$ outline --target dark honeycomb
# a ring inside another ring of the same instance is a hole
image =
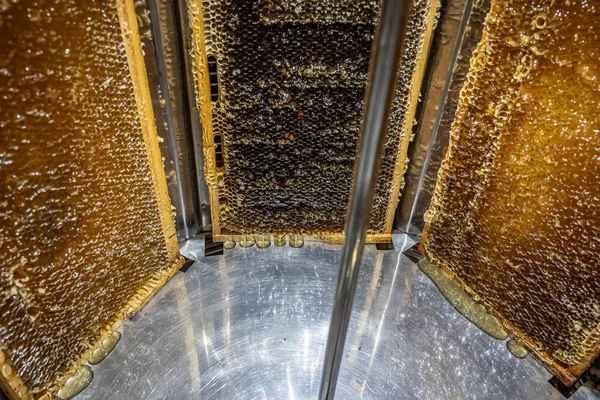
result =
[[[337,1],[205,0],[200,4],[190,0],[191,21],[198,36],[204,23],[204,38],[194,38],[205,42],[213,98],[203,93],[202,76],[199,80],[200,104],[209,102],[210,117],[204,114],[205,148],[212,152],[212,141],[216,144],[216,164],[207,164],[206,173],[210,188],[218,193],[213,198],[220,228],[237,234],[300,234],[329,235],[342,233],[350,191],[366,83],[370,51],[379,11],[379,1]],[[407,145],[411,134],[414,108],[410,108],[411,98],[419,89],[420,79],[414,79],[424,60],[423,48],[433,23],[436,3],[428,0],[415,0],[400,72],[397,95],[392,114],[373,210],[370,234],[391,233],[391,217],[397,204]],[[196,63],[204,63],[202,54],[197,54]],[[216,73],[210,74],[216,62]]]
[[[600,8],[597,3],[582,1],[561,2],[524,0],[495,0],[487,19],[483,38],[473,58],[451,132],[451,139],[428,216],[428,231],[425,244],[429,258],[448,267],[539,355],[560,365],[576,366],[588,363],[600,346],[600,97]],[[574,376],[582,369],[572,368]]]
[[[115,1],[54,0],[5,2],[0,7],[0,166],[0,377],[10,381],[17,373],[33,393],[41,392],[63,375],[121,314],[136,292],[172,264],[166,244],[151,172]]]

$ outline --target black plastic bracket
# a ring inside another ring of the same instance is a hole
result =
[[[194,264],[195,260],[190,259],[186,257],[182,257],[184,258],[184,262],[181,268],[180,267],[180,271],[184,273],[187,272],[190,267]]]
[[[391,241],[387,243],[376,243],[376,246],[377,250],[389,251],[390,250],[396,250],[392,241]]]
[[[213,241],[212,238],[213,238],[211,234],[206,234],[205,236],[204,251],[204,256],[207,257],[212,256],[223,255],[223,243],[218,243]]]
[[[548,382],[560,393],[567,399],[571,397],[582,385],[581,378],[572,385],[571,386],[567,386],[562,382],[554,375]]]
[[[425,257],[418,249],[419,243],[417,243],[410,248],[404,251],[403,254],[404,255],[412,261],[412,262],[417,263],[422,259]]]

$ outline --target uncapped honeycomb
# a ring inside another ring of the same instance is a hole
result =
[[[29,1],[4,2],[0,7],[0,260],[0,381],[12,395],[24,398],[41,394],[78,363],[116,321],[124,317],[168,274],[178,257],[170,247],[156,185],[166,187],[164,176],[156,175],[151,167],[148,148],[158,148],[157,142],[148,142],[141,122],[116,2],[111,0],[93,1],[73,0]]]
[[[571,382],[597,354],[600,341],[600,66],[600,4],[591,1],[493,0],[483,37],[471,61],[470,72],[462,91],[446,157],[440,172],[434,198],[427,216],[428,227],[424,245],[429,258],[453,271],[466,286],[503,320],[504,324],[541,358],[562,371],[563,379]]]
[[[351,187],[371,47],[379,12],[379,1],[223,0],[189,0],[190,18],[194,32],[197,87],[203,125],[207,181],[211,190],[214,233],[269,234],[342,235]],[[437,7],[436,0],[415,0],[400,68],[397,92],[393,107],[371,219],[370,234],[389,234],[402,180],[407,145],[410,139],[424,62]]]

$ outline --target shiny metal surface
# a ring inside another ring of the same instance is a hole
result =
[[[340,369],[349,325],[367,231],[369,225],[375,188],[381,163],[381,156],[387,134],[388,119],[395,94],[398,70],[412,2],[408,0],[383,0],[380,19],[376,30],[371,53],[369,79],[365,95],[365,105],[354,170],[354,174],[345,228],[345,236],[342,248],[339,271],[324,358],[319,396],[319,400],[334,399]]]
[[[469,68],[472,52],[481,39],[484,21],[490,6],[490,0],[449,0],[443,3],[435,36],[429,56],[428,67],[422,93],[423,101],[417,120],[419,121],[414,139],[409,148],[408,157],[410,161],[405,177],[406,181],[397,211],[394,225],[397,229],[413,234],[420,234],[424,225],[424,215],[429,206],[437,178],[437,174],[447,148],[451,124],[453,122],[459,94]]]
[[[165,159],[165,167],[171,202],[175,208],[175,224],[179,241],[189,239],[200,232],[201,225],[192,138],[190,133],[187,108],[186,88],[183,73],[182,59],[178,26],[178,17],[175,3],[155,0],[147,0],[152,38],[152,42],[158,75],[159,93],[161,98],[158,104],[153,104],[155,111],[164,115],[164,121],[156,121],[165,125],[160,129],[164,131],[161,153]],[[146,48],[146,54],[152,48]]]
[[[203,240],[191,240],[183,246],[184,255],[200,260],[185,273],[178,273],[138,316],[121,327],[122,338],[118,346],[101,364],[93,366],[94,380],[77,400],[206,399],[314,399],[318,397],[321,369],[339,259],[339,246],[308,242],[302,249],[272,246],[266,249],[236,247],[220,256],[203,258]],[[512,357],[503,342],[486,336],[454,310],[421,271],[399,251],[415,243],[409,236],[394,236],[396,251],[377,251],[374,245],[366,246],[337,390],[338,398],[347,399],[521,399],[541,399],[558,400],[562,398],[547,382],[551,375],[529,356],[523,360]],[[579,400],[596,398],[587,388],[582,388],[570,399]]]
[[[204,159],[201,121],[198,106],[196,100],[196,85],[194,80],[193,67],[193,62],[191,54],[193,50],[192,41],[192,32],[189,23],[189,18],[187,4],[187,0],[177,0],[172,2],[177,10],[179,34],[181,49],[181,60],[184,70],[182,77],[185,88],[185,96],[187,108],[185,110],[189,124],[189,131],[191,138],[191,148],[194,160],[194,164],[196,180],[196,191],[200,208],[201,232],[210,232],[212,227],[210,207],[210,196],[204,173]]]
[[[419,224],[425,211],[419,207],[420,192],[435,183],[435,179],[431,182],[425,180],[429,178],[425,173],[428,160],[431,155],[432,147],[435,136],[435,126],[441,112],[448,93],[448,83],[455,63],[460,42],[464,34],[464,30],[472,4],[472,0],[448,0],[442,4],[438,25],[434,35],[428,60],[428,64],[422,90],[423,96],[422,106],[417,117],[418,123],[415,135],[408,152],[409,164],[405,176],[406,181],[396,214],[395,227],[405,232],[419,234],[422,228]]]
[[[181,69],[176,22],[172,3],[150,0],[135,2],[136,11],[152,104],[158,135],[163,140],[159,143],[167,181],[169,197],[175,209],[175,223],[178,241],[186,240],[201,232],[201,218],[198,205],[198,200],[192,143],[187,132],[183,100]]]

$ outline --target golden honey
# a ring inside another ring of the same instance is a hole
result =
[[[137,29],[131,21],[133,3],[102,1],[59,0],[10,2],[3,5],[0,14],[0,170],[0,331],[2,388],[14,397],[28,398],[32,394],[40,394],[58,384],[78,367],[115,325],[136,311],[173,272],[178,256],[164,179],[152,116],[144,101],[144,81],[138,73],[144,73]]]
[[[483,37],[472,58],[469,75],[463,88],[451,134],[450,145],[440,172],[434,198],[427,216],[428,224],[424,247],[430,259],[454,272],[459,280],[501,318],[505,326],[567,383],[572,383],[598,353],[600,334],[600,57],[600,6],[595,2],[575,1],[493,0],[487,19]]]

